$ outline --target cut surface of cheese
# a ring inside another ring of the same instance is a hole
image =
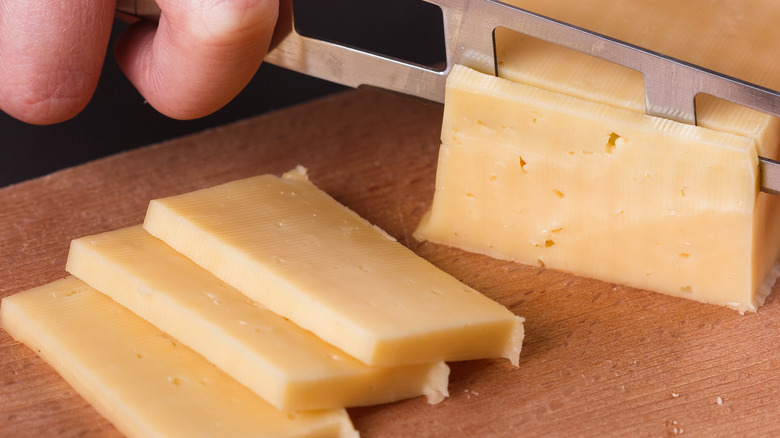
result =
[[[357,435],[344,409],[293,413],[279,411],[231,378],[197,354],[131,312],[73,276],[2,299],[0,309],[3,327],[16,339],[37,352],[91,404],[124,434],[133,437],[335,437],[353,437]]]
[[[648,133],[627,136],[625,114],[583,104],[573,104],[540,92],[525,103],[517,120],[506,124],[506,114],[491,113],[488,102],[468,114],[450,106],[471,105],[481,91],[472,96],[452,99],[445,104],[445,111],[457,114],[445,119],[433,209],[416,233],[418,237],[524,263],[532,263],[674,295],[729,306],[742,312],[755,311],[776,281],[780,249],[780,197],[753,190],[734,197],[745,186],[728,182],[743,168],[742,182],[756,178],[754,154],[776,159],[780,156],[780,119],[703,94],[696,97],[697,122],[700,127],[752,140],[751,152],[730,163],[723,149],[731,143],[701,141],[702,148],[677,147],[680,131],[691,130],[686,136],[695,141],[704,131],[658,120]],[[748,81],[778,90],[780,59],[767,43],[780,37],[780,28],[772,25],[780,16],[776,1],[758,0],[748,5],[709,0],[695,0],[683,3],[669,0],[584,0],[575,4],[537,0],[507,0],[510,4]],[[590,102],[643,114],[645,110],[643,79],[641,73],[499,27],[495,33],[498,74],[505,79]],[[481,216],[444,218],[465,207]],[[514,99],[493,94],[483,98],[492,103]],[[593,127],[580,125],[587,112],[595,119]],[[479,199],[457,199],[474,196],[476,187],[483,187]],[[718,172],[725,166],[731,169],[723,179]],[[645,152],[634,147],[645,142]],[[545,197],[552,188],[555,197]]]
[[[243,293],[367,364],[385,366],[481,358],[505,357],[517,364],[523,336],[522,318],[437,268],[320,190],[309,181],[303,168],[299,167],[281,177],[264,175],[151,202],[144,223],[145,229]]]
[[[509,0],[512,4],[735,77],[774,89],[780,89],[780,57],[768,42],[780,39],[780,28],[771,24],[780,19],[780,7],[773,0],[757,0],[749,4],[724,2],[717,0],[694,0],[683,3],[671,0],[629,0],[617,3],[606,0],[583,0],[574,7],[565,3],[540,0]],[[572,96],[644,113],[644,85],[641,73],[504,29],[497,29],[495,34],[497,60],[501,77]],[[731,268],[744,274],[749,269],[751,280],[747,286],[754,298],[755,305],[731,305],[740,310],[754,310],[775,282],[780,256],[780,197],[757,191],[752,214],[752,222],[738,231],[732,229],[715,240],[731,241],[739,234],[749,234],[752,241],[749,253],[734,254],[726,259],[748,260],[748,264]],[[697,125],[714,130],[753,138],[758,155],[780,160],[780,119],[702,93],[696,99]],[[609,20],[600,12],[606,9],[610,11]],[[709,269],[720,270],[719,265],[711,265]]]
[[[505,259],[544,266],[627,285],[735,308],[741,312],[757,309],[777,276],[773,268],[779,248],[761,243],[762,236],[775,241],[777,232],[761,222],[768,220],[768,210],[761,206],[757,190],[757,150],[754,138],[649,117],[641,113],[493,77],[459,66],[449,76],[433,207],[415,233],[417,237]]]
[[[113,299],[202,355],[235,379],[281,410],[308,410],[379,404],[426,394],[430,403],[437,403],[447,395],[449,368],[442,362],[394,367],[371,367],[353,358],[293,323],[253,301],[147,232],[140,225],[73,240],[67,262],[67,271]]]

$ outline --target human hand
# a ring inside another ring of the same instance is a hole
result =
[[[178,119],[192,119],[207,115],[222,107],[238,94],[251,79],[266,54],[278,13],[278,0],[157,0],[163,13],[158,24],[139,22],[132,24],[117,41],[115,53],[118,64],[150,105],[167,116]],[[0,0],[0,109],[12,116],[32,124],[49,124],[64,121],[74,116],[86,106],[95,90],[108,44],[114,13],[114,2],[101,0]]]

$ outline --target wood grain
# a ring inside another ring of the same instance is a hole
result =
[[[379,92],[359,89],[191,136],[113,156],[0,190],[0,298],[65,276],[64,266],[70,239],[142,222],[148,200],[263,173],[281,174],[299,163],[309,168],[311,179],[329,194],[381,227],[423,257],[526,318],[526,338],[517,369],[504,360],[485,360],[453,363],[449,399],[432,407],[422,397],[393,404],[349,410],[363,437],[438,436],[672,436],[777,435],[780,412],[780,353],[773,343],[780,339],[780,307],[773,294],[757,314],[740,315],[734,311],[540,268],[505,262],[412,239],[411,235],[432,197],[442,108]],[[34,353],[0,332],[0,437],[105,437],[120,435]]]

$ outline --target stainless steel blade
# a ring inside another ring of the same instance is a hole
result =
[[[644,77],[647,114],[690,124],[696,124],[695,97],[699,94],[709,94],[780,118],[780,93],[621,41],[494,0],[422,0],[440,7],[443,13],[446,65],[440,70],[326,41],[303,36],[295,30],[291,0],[280,0],[280,15],[272,45],[265,60],[275,65],[351,87],[372,86],[443,103],[446,78],[453,66],[459,64],[490,74],[497,74],[493,33],[496,28],[506,28],[639,71]],[[780,195],[780,163],[760,156],[761,190]],[[126,12],[152,10],[147,4],[154,0],[120,0],[118,5]]]

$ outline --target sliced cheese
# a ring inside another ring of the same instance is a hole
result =
[[[480,358],[505,357],[517,364],[523,336],[523,319],[419,257],[378,228],[372,225],[313,185],[301,167],[282,176],[264,175],[151,202],[143,225],[148,231],[240,291],[367,364],[385,366]]]
[[[742,312],[756,310],[777,275],[770,272],[779,248],[757,243],[758,222],[766,219],[757,203],[757,149],[753,138],[673,122],[491,76],[458,66],[449,77],[433,207],[416,232],[417,237],[505,259],[551,267],[604,280],[732,307]]]
[[[430,403],[437,403],[446,396],[449,369],[443,362],[395,367],[376,367],[368,366],[330,345],[288,320],[259,305],[143,230],[141,225],[73,240],[66,267],[69,272],[107,295],[202,355],[221,369],[278,408],[284,410],[307,410],[378,404],[426,394]]]
[[[73,276],[2,299],[0,308],[3,326],[15,339],[24,343],[40,355],[91,404],[124,434],[133,437],[312,437],[357,436],[344,409],[293,413],[277,410],[194,352]]]

